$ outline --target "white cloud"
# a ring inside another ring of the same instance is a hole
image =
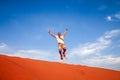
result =
[[[97,39],[95,42],[87,43],[84,44],[79,46],[80,47],[75,48],[70,51],[70,53],[69,58],[72,60],[69,60],[69,63],[73,62],[72,63],[88,65],[89,66],[102,67],[116,70],[120,70],[119,65],[120,67],[120,58],[119,56],[117,57],[112,56],[114,55],[106,54],[102,54],[103,52],[103,50],[109,50],[110,47],[114,47],[112,46],[114,42],[113,41],[114,38],[120,36],[120,30],[113,30],[105,32],[105,34]],[[114,54],[115,56],[115,53]]]
[[[82,60],[82,63],[86,65],[98,67],[109,68],[109,69],[120,70],[120,66],[119,68],[120,64],[120,57],[114,57],[111,55],[105,55],[107,56],[100,55],[96,55],[98,56],[91,57],[84,60]]]
[[[119,32],[120,34],[120,30],[114,30],[106,32],[103,36],[99,37],[95,42],[87,43],[84,44],[79,46],[79,47],[72,49],[72,52],[71,50],[70,55],[75,55],[76,54],[81,56],[82,55],[86,55],[93,54],[99,52],[104,49],[108,47],[109,47],[109,46],[111,43],[111,38],[118,34]]]
[[[112,21],[112,17],[111,16],[107,16],[106,20],[107,18],[107,21]]]
[[[0,50],[8,48],[6,47],[8,46],[4,43],[0,43]]]
[[[59,60],[59,56],[56,54],[55,55],[56,52],[45,51],[41,50],[31,49],[27,49],[29,50],[16,50],[13,54],[9,54],[9,56],[14,56],[26,58],[36,59],[40,60],[51,61],[58,61]]]
[[[59,56],[56,54],[52,54],[57,52],[52,52],[48,51],[50,52],[46,51],[33,49],[25,50],[14,50],[8,46],[8,45],[4,43],[0,43],[0,54],[5,54],[10,56],[14,56],[26,58],[29,58],[43,60],[54,61],[59,59],[60,58],[56,56]]]
[[[108,21],[119,21],[120,19],[120,12],[119,12],[117,13],[116,13],[112,15],[107,16],[106,19]]]
[[[104,35],[103,37],[106,37],[104,38],[109,39],[120,34],[120,29],[116,29],[116,30],[107,31]]]
[[[117,19],[120,19],[120,12],[114,15]]]
[[[12,49],[9,48],[7,44],[3,43],[0,43],[0,53],[4,53],[8,54],[8,53],[12,52]]]
[[[13,54],[11,55],[14,56],[22,57],[26,58],[30,58],[44,60],[48,60],[53,59],[50,57],[54,56],[50,54],[52,53],[40,50],[36,50],[34,49],[32,50],[19,50],[17,51]]]

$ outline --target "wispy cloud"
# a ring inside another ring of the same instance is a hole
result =
[[[120,11],[118,14],[117,12],[114,16],[118,19],[120,19]]]
[[[102,5],[98,7],[98,10],[102,10],[100,11],[107,9],[107,6],[106,5]]]
[[[115,57],[111,55],[96,55],[98,56],[91,57],[84,60],[82,60],[82,63],[86,65],[98,67],[108,68],[111,69],[120,70],[120,66],[119,68],[120,64],[120,57]]]
[[[15,56],[27,58],[38,59],[43,60],[47,60],[51,61],[55,59],[55,54],[53,58],[53,55],[51,53],[53,52],[49,52],[40,50],[31,49],[29,50],[20,50],[16,51],[13,55],[12,53],[12,56]]]
[[[13,51],[12,49],[8,47],[8,45],[4,43],[0,43],[0,53],[4,53],[9,54]]]
[[[56,53],[54,52],[46,51],[33,49],[23,50],[25,49],[21,50],[14,50],[6,44],[4,43],[0,43],[0,54],[5,54],[10,56],[14,56],[26,58],[29,58],[43,60],[54,61],[60,59],[57,57],[58,56],[52,53]]]
[[[0,50],[3,50],[7,48],[7,45],[4,43],[0,43]]]
[[[119,35],[120,37],[120,30],[110,30],[112,31],[108,31],[106,32],[94,42],[90,42],[80,45],[80,46],[73,49],[68,53],[70,53],[68,62],[71,63],[81,64],[91,66],[102,67],[111,69],[120,70],[119,65],[120,67],[120,59],[119,55],[118,57],[113,56],[116,54],[116,55],[118,54],[114,51],[110,53],[108,55],[108,53],[106,54],[105,50],[109,51],[115,44],[113,40],[117,37],[117,39]],[[113,53],[114,52],[114,55]]]
[[[114,30],[106,32],[103,36],[100,37],[94,42],[89,43],[91,42],[87,43],[84,44],[79,46],[80,47],[75,48],[72,50],[70,55],[74,55],[72,54],[77,55],[81,55],[79,56],[83,55],[87,55],[96,53],[108,47],[109,47],[109,46],[111,43],[111,38],[118,34],[119,32],[120,34],[120,30]]]
[[[120,12],[119,12],[117,13],[116,13],[112,15],[107,16],[106,19],[108,21],[119,21],[120,19]]]

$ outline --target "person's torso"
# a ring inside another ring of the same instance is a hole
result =
[[[57,38],[58,43],[60,43],[64,44],[64,37],[62,36],[58,37],[58,35],[56,35],[56,40]]]

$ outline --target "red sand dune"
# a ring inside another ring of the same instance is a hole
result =
[[[36,60],[24,58],[13,57],[2,55],[0,55],[0,80],[120,80],[120,71],[117,71],[105,69],[100,68],[90,67],[85,66],[77,65],[64,64],[56,62],[51,62]]]

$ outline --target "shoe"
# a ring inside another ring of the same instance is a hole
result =
[[[63,60],[63,57],[61,57],[61,60]]]

